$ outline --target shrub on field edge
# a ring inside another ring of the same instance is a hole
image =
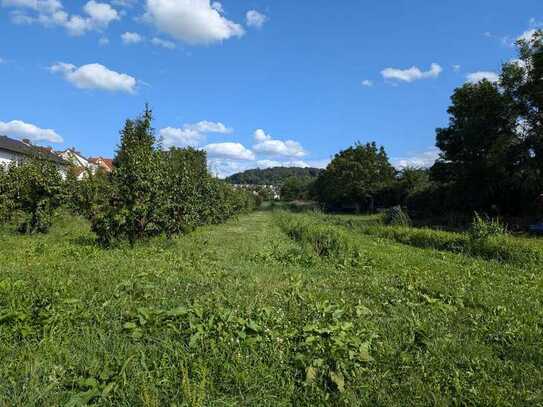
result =
[[[384,214],[383,221],[385,225],[404,226],[406,227],[411,225],[411,220],[408,214],[402,210],[401,206],[396,206],[386,210]]]
[[[11,219],[17,212],[18,225],[17,230],[22,233],[45,233],[49,230],[55,210],[62,204],[63,180],[55,164],[46,160],[30,158],[21,165],[8,167],[7,172],[1,175],[0,200],[0,217],[5,221]]]

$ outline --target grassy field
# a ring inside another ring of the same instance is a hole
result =
[[[528,262],[489,260],[471,253],[396,242],[393,236],[373,234],[320,215],[257,212],[223,225],[202,228],[189,235],[172,240],[158,239],[137,246],[104,250],[95,245],[87,224],[78,219],[62,216],[48,236],[19,237],[6,229],[0,232],[0,406],[99,405],[149,406],[328,405],[469,405],[514,406],[543,404],[543,289],[542,266],[536,258]]]

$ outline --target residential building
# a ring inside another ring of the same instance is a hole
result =
[[[51,147],[34,146],[29,140],[19,140],[13,139],[0,135],[0,166],[6,167],[14,164],[19,165],[29,158],[35,158],[44,159],[53,162],[57,167],[63,176],[64,178],[68,172],[69,163],[62,158],[55,154]]]

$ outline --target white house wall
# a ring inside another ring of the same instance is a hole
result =
[[[2,150],[0,150],[0,165],[1,165],[5,167],[9,166],[12,162],[21,160],[25,157],[24,156],[13,152]]]

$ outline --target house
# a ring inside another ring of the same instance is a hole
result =
[[[71,148],[57,153],[57,155],[72,165],[74,169],[74,174],[78,180],[82,180],[89,173],[94,174],[99,170],[100,166],[90,161],[90,159],[85,158],[82,154],[73,147]]]
[[[0,166],[6,167],[14,164],[19,165],[29,158],[35,158],[44,159],[54,163],[63,177],[65,177],[67,173],[70,164],[62,158],[55,154],[51,147],[34,146],[29,140],[19,140],[13,139],[0,135]]]
[[[88,159],[90,163],[97,166],[105,171],[109,173],[113,170],[113,160],[111,159],[100,157],[92,157]]]

